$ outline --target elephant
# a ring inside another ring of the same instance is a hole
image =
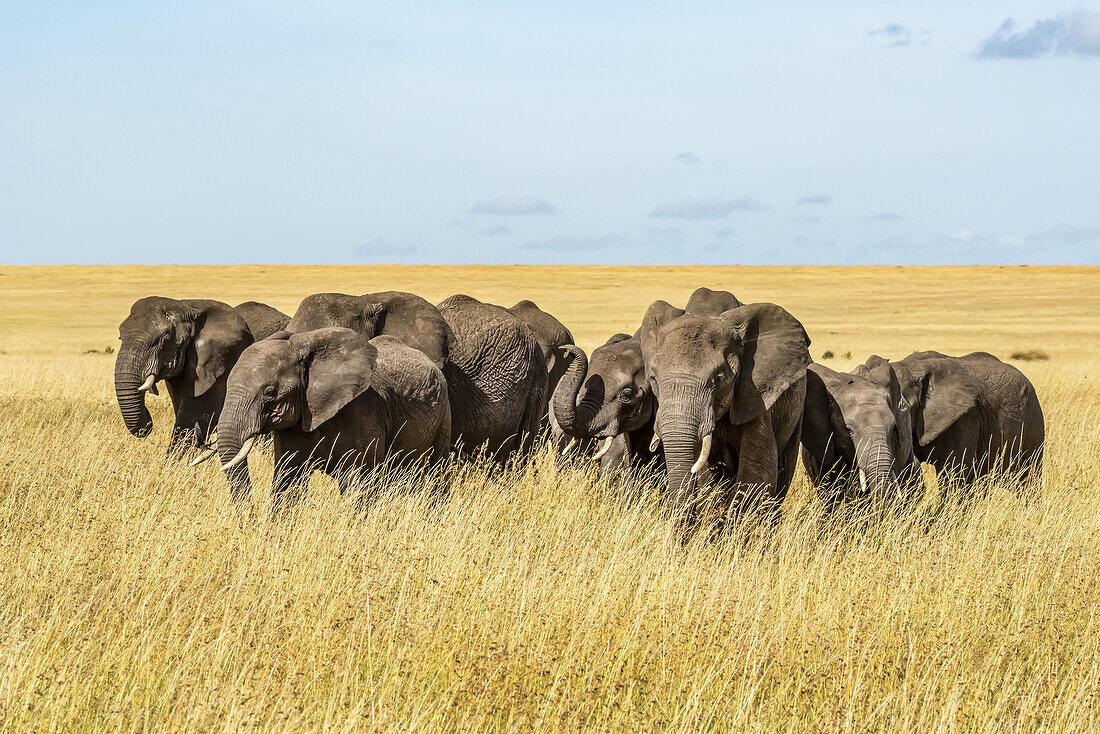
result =
[[[656,403],[646,375],[639,332],[632,335],[622,333],[614,335],[602,346],[593,351],[591,360],[576,346],[568,346],[571,362],[562,389],[554,391],[551,403],[553,420],[565,434],[580,440],[600,439],[601,443],[593,458],[600,462],[601,474],[656,460],[664,461],[655,441],[654,422]],[[717,315],[741,304],[731,292],[699,288],[690,296],[686,309],[694,313]]]
[[[1033,385],[1018,369],[985,352],[975,352],[957,358],[933,351],[915,352],[899,361],[889,363],[897,374],[903,394],[911,407],[915,455],[922,461],[929,463],[939,472],[954,473],[966,483],[1000,470],[1015,473],[1022,479],[1041,475],[1045,435],[1044,415]],[[876,355],[868,359],[863,369],[874,369],[887,361]]]
[[[217,423],[225,393],[225,383],[229,372],[239,356],[257,337],[250,327],[249,318],[261,334],[281,317],[288,318],[274,309],[259,303],[242,304],[240,312],[221,301],[193,299],[182,300],[153,296],[137,300],[120,326],[121,344],[116,357],[114,379],[117,400],[127,429],[135,436],[144,437],[152,430],[152,419],[145,403],[145,392],[157,393],[156,382],[164,380],[173,404],[175,420],[169,452],[181,451],[192,437],[196,444],[206,444]]]
[[[829,512],[835,510],[843,499],[845,491],[857,477],[861,492],[874,498],[885,499],[895,497],[911,501],[918,499],[923,489],[920,464],[914,452],[911,415],[908,401],[904,397],[896,374],[889,364],[883,363],[872,368],[858,368],[853,372],[838,372],[815,362],[808,367],[801,437],[803,464],[811,481],[815,485]]]
[[[452,417],[452,438],[461,451],[471,455],[483,449],[498,462],[503,462],[518,452],[528,452],[538,434],[542,417],[546,410],[548,373],[542,349],[530,328],[506,309],[460,294],[446,299],[437,306],[453,335],[453,342],[443,369],[449,388]]]
[[[553,394],[551,401],[553,420],[565,434],[580,441],[599,440],[600,448],[592,458],[600,463],[601,475],[647,462],[661,455],[653,445],[655,402],[646,375],[639,336],[621,333],[612,336],[606,343],[592,352],[591,360],[578,346],[568,345],[565,350],[570,361],[568,369]]]
[[[391,336],[367,337],[348,328],[327,327],[293,334],[281,332],[244,350],[229,376],[223,418],[219,431],[218,451],[235,505],[250,500],[251,488],[247,458],[257,437],[272,432],[276,473],[272,493],[274,509],[283,509],[300,497],[314,468],[337,478],[342,492],[360,475],[394,455],[406,460],[424,456],[441,461],[449,452],[451,421],[447,384],[438,366],[426,355]]]
[[[528,326],[538,343],[547,365],[548,374],[547,397],[552,396],[568,366],[567,345],[574,345],[574,336],[557,318],[541,309],[531,300],[522,300],[506,310],[511,313]],[[568,440],[556,422],[549,403],[544,416],[548,421],[552,440],[559,449],[564,448]]]
[[[275,333],[286,329],[291,317],[266,304],[254,301],[247,301],[234,307],[235,311],[244,319],[255,340],[262,340]]]
[[[694,525],[701,503],[701,486],[713,478],[733,480],[722,510],[733,515],[756,509],[776,510],[789,488],[797,462],[810,342],[801,323],[783,308],[769,302],[738,305],[717,315],[707,313],[714,291],[693,300],[691,313],[660,300],[651,304],[639,333],[647,377],[657,401],[655,427],[664,451],[670,506],[682,524]]]
[[[438,367],[442,367],[447,357],[453,334],[436,307],[421,297],[411,293],[395,291],[387,291],[357,296],[335,293],[321,293],[308,296],[301,303],[286,328],[289,333],[299,333],[325,327],[345,327],[371,338],[381,335],[390,335],[427,355]]]

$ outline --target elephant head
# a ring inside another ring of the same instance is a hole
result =
[[[850,472],[858,473],[861,489],[878,497],[905,494],[903,488],[919,478],[919,464],[914,455],[910,406],[903,396],[897,375],[888,363],[883,362],[870,367],[862,366],[850,373],[837,372],[823,365],[813,364],[809,366],[801,439],[808,459],[807,464],[814,479],[824,485],[846,481]]]
[[[230,374],[218,437],[218,452],[231,487],[234,500],[245,500],[250,493],[247,457],[257,437],[270,432],[296,427],[305,432],[312,432],[334,416],[345,406],[368,389],[375,369],[377,350],[366,337],[346,328],[330,327],[297,334],[277,334],[246,349]]]
[[[453,334],[437,308],[421,297],[411,293],[389,291],[357,296],[335,293],[312,294],[304,299],[285,329],[292,333],[300,333],[326,327],[340,327],[349,328],[369,338],[381,335],[393,336],[407,345],[426,354],[438,367],[442,366],[448,355]]]
[[[977,408],[984,387],[964,368],[961,360],[932,351],[913,353],[899,362],[891,363],[876,355],[868,359],[865,365],[868,369],[890,364],[898,376],[903,394],[911,407],[914,439],[918,447],[926,447],[969,412]]]
[[[570,344],[565,348],[572,361],[553,394],[552,407],[556,421],[566,434],[579,439],[605,439],[640,429],[653,417],[654,401],[646,376],[639,338],[617,333],[593,352],[590,361],[579,347]]]
[[[162,380],[169,382],[174,401],[202,397],[231,369],[237,357],[253,340],[247,325],[231,307],[221,302],[206,300],[181,300],[159,297],[147,297],[136,302],[120,327],[121,345],[116,357],[114,378],[116,395],[127,429],[135,436],[143,437],[152,430],[152,420],[145,403],[145,392],[157,394],[156,383]],[[205,433],[218,416],[214,412],[198,430]],[[202,443],[207,439],[204,435],[195,437]]]
[[[546,361],[548,373],[548,392],[552,394],[567,370],[570,361],[568,347],[574,343],[573,335],[557,318],[541,309],[531,300],[522,300],[506,310],[511,313],[528,326],[537,341]]]
[[[685,511],[694,499],[694,488],[699,475],[706,470],[716,428],[735,428],[761,417],[790,386],[804,377],[809,360],[809,340],[801,324],[791,314],[775,304],[765,303],[743,305],[714,316],[687,313],[659,300],[648,309],[640,333],[647,376],[657,398],[656,429],[664,448],[670,497],[674,510]],[[742,463],[756,459],[742,456],[737,459]]]

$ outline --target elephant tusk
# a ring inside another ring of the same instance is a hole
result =
[[[858,473],[860,485],[861,492],[866,493],[867,491],[867,482],[865,473],[863,469],[859,469]]]
[[[592,458],[593,461],[599,461],[610,449],[614,439],[613,436],[606,439],[598,451]]]
[[[649,450],[651,453],[656,451],[660,444],[661,440],[659,436],[655,433],[649,445]]]
[[[190,462],[189,467],[195,467],[211,458],[217,454],[217,448],[205,448],[197,457]]]
[[[573,437],[564,448],[561,453],[562,457],[568,454],[575,449],[579,442],[577,438]]]
[[[224,472],[238,465],[246,460],[248,454],[251,449],[256,437],[253,436],[245,441],[237,455],[232,460],[221,466],[221,471]]]
[[[699,457],[691,469],[691,474],[697,474],[703,471],[707,468],[712,441],[712,434],[708,434],[703,437]]]
[[[144,392],[153,391],[156,395],[155,387],[156,379],[156,375],[150,374],[138,389],[140,392]]]

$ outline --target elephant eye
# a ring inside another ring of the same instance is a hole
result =
[[[633,386],[625,386],[620,392],[620,397],[625,400],[629,400],[634,395],[635,391]]]
[[[275,385],[267,385],[263,390],[262,394],[266,398],[270,399],[275,397],[277,392]]]

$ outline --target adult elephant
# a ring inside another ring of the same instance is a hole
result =
[[[572,362],[552,400],[552,414],[564,433],[576,439],[600,440],[600,447],[593,458],[599,461],[603,473],[662,458],[655,441],[654,422],[656,402],[646,374],[639,331],[632,336],[621,333],[613,336],[602,346],[594,350],[590,361],[578,346],[568,347]],[[741,304],[731,292],[699,288],[690,297],[684,312],[714,316]]]
[[[956,473],[963,481],[970,481],[997,471],[1013,472],[1024,479],[1041,473],[1045,431],[1043,412],[1033,385],[1018,369],[985,352],[975,352],[958,358],[932,351],[913,353],[898,362],[890,363],[898,376],[904,396],[911,406],[915,454],[920,460],[931,464],[940,472]],[[886,361],[874,355],[866,362],[865,369],[874,369]]]
[[[547,395],[549,400],[566,371],[569,364],[568,347],[574,344],[574,337],[567,327],[555,317],[539,308],[535,303],[529,300],[522,300],[506,310],[513,314],[529,328],[537,341],[546,362],[548,374]],[[558,425],[548,404],[544,416],[548,422],[552,440],[559,449],[564,448],[569,440]]]
[[[657,397],[656,430],[664,449],[671,506],[679,518],[690,524],[697,515],[701,487],[714,476],[733,479],[727,510],[740,512],[765,504],[777,507],[788,490],[797,461],[810,341],[800,322],[776,304],[760,303],[737,306],[715,316],[676,308],[659,300],[648,309],[640,334],[647,375]]]
[[[484,303],[465,295],[455,295],[438,304],[438,309],[453,334],[453,342],[442,371],[448,382],[452,413],[452,438],[462,451],[473,454],[483,449],[500,462],[517,452],[529,449],[538,433],[541,420],[547,405],[546,390],[548,374],[543,353],[534,334],[521,320],[502,307]]]
[[[356,296],[337,293],[321,293],[308,296],[302,301],[286,328],[289,333],[300,333],[326,327],[338,327],[349,328],[369,338],[382,335],[388,335],[425,354],[440,368],[446,360],[453,335],[436,306],[415,294],[395,290]]]
[[[914,451],[910,407],[902,393],[897,375],[889,364],[884,362],[871,368],[861,367],[852,372],[838,372],[817,363],[809,365],[801,435],[803,465],[829,511],[834,510],[844,498],[847,489],[858,484],[861,493],[882,499],[896,497],[912,500],[918,498],[922,489],[920,467]]]
[[[440,369],[424,354],[387,335],[370,339],[348,328],[330,327],[291,335],[285,332],[254,344],[244,351],[230,375],[217,446],[235,503],[248,500],[251,492],[247,458],[256,438],[272,432],[276,475],[272,491],[276,509],[297,498],[313,470],[322,470],[338,480],[342,493],[360,472],[368,471],[392,455],[412,459],[426,455],[440,460],[450,449],[450,414],[447,386]]]
[[[217,423],[222,406],[228,373],[241,353],[257,338],[244,315],[254,318],[257,329],[264,330],[263,322],[278,312],[259,303],[239,311],[220,301],[195,299],[181,300],[154,296],[137,300],[120,326],[121,344],[116,358],[114,379],[117,400],[127,429],[135,436],[144,437],[152,430],[153,422],[145,403],[146,392],[158,393],[156,383],[164,380],[173,404],[175,419],[169,451],[179,450],[192,440],[204,445]]]

